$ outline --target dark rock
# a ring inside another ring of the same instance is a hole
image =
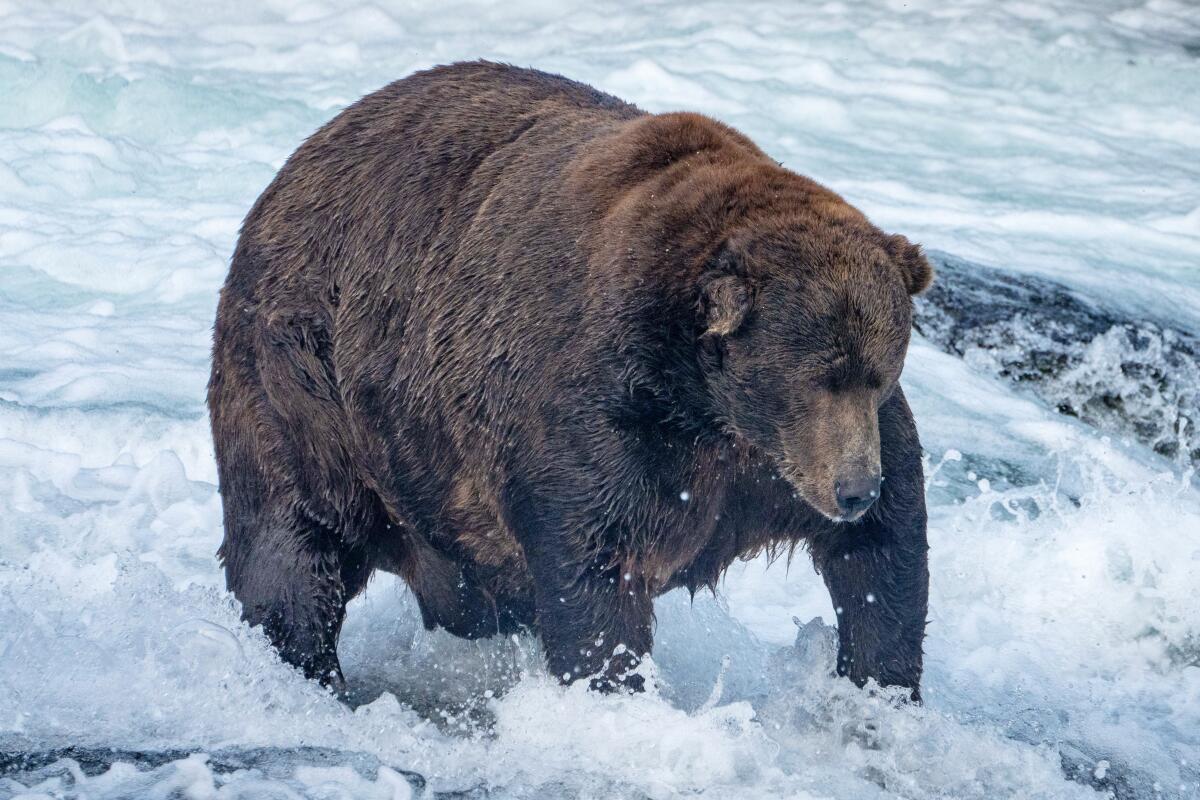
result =
[[[915,328],[936,347],[963,357],[972,365],[1022,385],[1064,415],[1076,417],[1112,435],[1138,440],[1181,466],[1200,464],[1200,440],[1194,428],[1200,417],[1200,336],[1162,321],[1137,319],[1046,278],[997,270],[935,251],[929,255],[938,273],[933,286],[916,301]]]

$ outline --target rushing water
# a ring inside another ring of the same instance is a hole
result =
[[[0,797],[676,797],[1195,797],[1200,794],[1200,498],[1196,483],[1197,338],[1200,332],[1200,14],[1190,2],[970,0],[844,3],[504,3],[165,3],[0,1]],[[414,602],[395,579],[381,575],[351,607],[341,651],[354,702],[345,706],[282,666],[259,632],[242,626],[215,561],[221,518],[203,399],[212,313],[240,219],[294,146],[347,102],[418,67],[478,56],[560,71],[655,110],[699,109],[739,126],[783,162],[836,188],[880,223],[933,249],[944,280],[924,301],[904,380],[928,451],[932,587],[924,707],[906,707],[831,679],[833,611],[807,561],[735,564],[717,597],[671,594],[657,603],[656,689],[641,697],[599,697],[549,680],[531,639],[466,642],[420,629]]]

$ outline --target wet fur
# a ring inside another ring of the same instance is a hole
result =
[[[763,410],[740,411],[722,361],[736,355],[739,328],[753,325],[757,287],[774,270],[797,268],[771,258],[771,246],[807,248],[812,273],[805,280],[840,292],[852,280],[868,311],[850,351],[833,357],[839,398],[870,384],[873,365],[902,359],[908,336],[907,295],[928,283],[928,265],[907,241],[882,234],[834,193],[777,165],[738,132],[697,114],[650,115],[587,86],[544,73],[477,61],[414,74],[360,100],[311,137],[289,160],[246,218],[219,306],[209,398],[226,522],[220,557],[248,621],[262,625],[288,661],[329,682],[341,680],[335,646],[346,604],[378,567],[402,575],[418,599],[425,624],[471,638],[533,627],[541,634],[553,673],[610,686],[652,646],[652,597],[675,587],[713,587],[732,560],[806,544],[839,609],[841,673],[917,689],[926,609],[926,539],[920,446],[899,386],[878,389],[878,454],[886,480],[881,500],[855,524],[837,524],[805,502],[754,428]],[[838,420],[809,418],[762,425],[814,431],[800,448],[838,448]],[[779,370],[788,357],[783,344],[739,356],[746,370]],[[810,329],[840,328],[839,308],[798,308]],[[781,415],[791,400],[776,395]]]

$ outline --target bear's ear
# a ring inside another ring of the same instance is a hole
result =
[[[727,336],[738,330],[748,315],[753,304],[753,294],[749,282],[743,277],[744,273],[734,241],[726,241],[710,258],[700,284],[699,309],[704,329],[701,339],[711,339]]]
[[[886,251],[894,263],[899,267],[905,278],[907,289],[910,294],[918,294],[928,288],[933,278],[933,269],[923,254],[920,246],[912,243],[901,235],[886,236],[884,246]]]
[[[704,310],[706,329],[703,335],[707,337],[720,337],[729,335],[739,328],[748,314],[752,304],[751,293],[742,278],[732,275],[726,274],[713,277],[704,285],[701,302]]]

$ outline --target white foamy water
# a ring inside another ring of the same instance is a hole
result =
[[[215,560],[221,516],[203,397],[212,315],[241,217],[298,142],[351,100],[416,68],[479,56],[565,73],[655,110],[704,110],[743,129],[786,165],[831,185],[885,226],[957,256],[1052,277],[1134,315],[1200,331],[1200,9],[1190,2],[920,0],[850,3],[504,3],[165,3],[0,1],[0,752],[36,756],[26,769],[0,778],[0,797],[404,797],[459,792],[468,797],[959,798],[1198,797],[1200,786],[1200,494],[1192,479],[1137,445],[1108,438],[955,358],[915,341],[905,376],[930,461],[932,584],[924,707],[910,709],[832,679],[831,628],[792,622],[834,618],[822,584],[805,561],[735,564],[718,597],[671,595],[659,601],[654,691],[640,697],[598,697],[547,678],[534,641],[467,642],[420,629],[414,603],[395,579],[381,575],[351,607],[341,651],[357,707],[342,705],[281,664],[259,632],[242,627]]]

